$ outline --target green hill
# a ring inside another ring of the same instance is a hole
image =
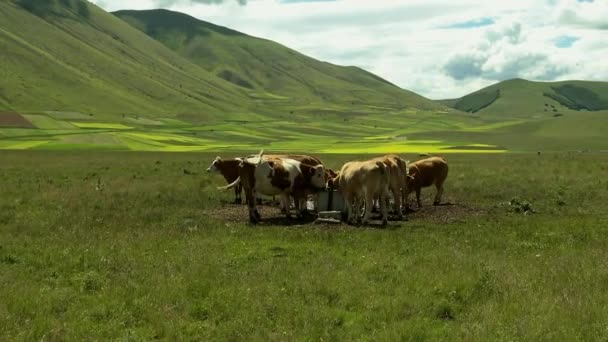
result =
[[[401,89],[385,80],[359,68],[339,66],[313,59],[272,41],[253,37],[230,29],[199,20],[185,14],[163,10],[149,10],[147,11],[119,11],[114,14],[208,71],[245,89],[263,91],[289,98],[293,103],[302,104],[325,102],[347,105],[370,105],[407,107],[429,109],[441,108],[436,103],[409,91]]]
[[[178,55],[121,20],[85,1],[79,0],[39,1],[1,1],[0,4],[0,89],[0,108],[21,111],[75,111],[115,117],[121,114],[134,114],[160,116],[172,116],[181,115],[203,119],[220,113],[243,109],[250,99],[241,88],[219,78]]]
[[[580,110],[595,111],[608,109],[608,82],[574,81],[550,82],[534,82],[521,79],[513,79],[492,85],[458,99],[439,101],[443,104],[465,112],[477,113],[482,116],[515,117],[542,117],[555,116]]]

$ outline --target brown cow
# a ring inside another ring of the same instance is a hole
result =
[[[386,200],[388,196],[388,190],[390,175],[390,169],[385,166],[381,161],[369,160],[367,161],[355,161],[344,164],[339,174],[336,178],[329,181],[327,185],[338,189],[344,198],[347,212],[347,221],[352,223],[352,206],[355,205],[355,216],[359,221],[360,217],[359,211],[361,207],[361,202],[365,202],[365,213],[363,219],[363,224],[367,224],[371,213],[372,205],[374,198],[379,198],[381,212],[382,214],[383,225],[387,225],[387,215]]]
[[[392,155],[387,155],[373,159],[373,160],[382,162],[389,170],[390,175],[389,178],[389,191],[393,194],[394,202],[394,208],[399,220],[403,219],[402,203],[405,203],[406,195],[407,178],[408,171],[406,162],[397,155],[391,154]]]
[[[414,162],[409,164],[409,172],[407,190],[408,188],[408,194],[415,191],[417,200],[418,207],[421,208],[422,206],[420,198],[421,189],[424,187],[428,187],[434,184],[437,190],[434,200],[434,205],[440,204],[441,199],[444,189],[443,185],[448,175],[448,165],[446,160],[442,157],[431,157]]]
[[[310,189],[321,189],[325,187],[326,180],[325,173],[325,169],[323,165],[310,166],[293,159],[285,158],[269,158],[263,155],[263,150],[257,157],[249,158],[245,158],[239,167],[239,176],[236,181],[229,185],[218,189],[229,189],[241,184],[245,192],[248,203],[249,215],[250,222],[255,223],[260,222],[260,216],[253,199],[258,192],[269,196],[280,195],[284,208],[287,208],[286,213],[287,217],[290,217],[289,204],[289,196],[292,195],[299,215],[301,215],[300,203]]]
[[[233,183],[238,178],[239,174],[239,166],[243,159],[239,158],[224,160],[218,156],[214,160],[211,164],[206,171],[210,173],[219,172],[229,184]],[[234,188],[235,195],[235,199],[234,203],[238,204],[242,203],[241,193],[242,191],[242,187],[240,184]]]

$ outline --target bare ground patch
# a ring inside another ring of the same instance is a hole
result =
[[[4,127],[27,128],[35,128],[35,126],[28,120],[20,114],[16,112],[0,112],[0,127]]]
[[[399,221],[395,215],[389,213],[389,220],[388,229],[394,229],[408,224],[408,222],[416,222],[420,221],[440,224],[463,223],[469,219],[484,214],[484,210],[472,207],[464,204],[449,203],[445,203],[437,206],[426,205],[419,209],[408,210],[407,215],[407,220]],[[316,215],[311,213],[303,218],[295,218],[295,212],[292,207],[292,217],[288,218],[281,212],[277,204],[274,204],[270,201],[265,201],[262,205],[258,205],[258,209],[262,218],[262,222],[257,225],[262,226],[298,226],[335,227],[345,228],[348,227],[358,227],[362,225],[349,225],[344,222],[340,224],[315,224]],[[232,223],[249,223],[248,208],[243,204],[222,203],[219,207],[208,210],[204,213],[217,219]],[[372,228],[381,227],[380,215],[377,213],[373,213],[371,222],[367,227]]]

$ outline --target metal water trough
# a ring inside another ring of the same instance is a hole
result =
[[[325,190],[320,192],[318,196],[318,201],[319,209],[317,223],[341,223],[343,216],[342,214],[345,210],[345,205],[344,200],[341,194],[336,190]]]

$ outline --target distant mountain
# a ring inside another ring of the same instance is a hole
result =
[[[58,0],[54,1],[20,0],[18,1],[0,1],[0,108],[22,111],[65,110],[95,113],[115,117],[121,114],[134,114],[194,117],[204,119],[220,113],[244,110],[251,99],[243,89],[210,73],[172,51],[114,16],[83,0]]]
[[[590,111],[595,111],[608,109],[608,82],[574,81],[550,82],[536,82],[519,79],[513,79],[492,85],[457,99],[441,100],[440,103],[465,112],[476,113],[480,115],[528,116],[536,114],[559,115],[560,112],[585,110]]]
[[[145,11],[119,11],[114,14],[179,54],[210,72],[248,91],[261,91],[288,98],[294,103],[305,104],[325,102],[349,105],[361,105],[394,106],[430,109],[441,108],[436,103],[412,92],[402,89],[379,77],[359,68],[339,66],[313,59],[277,43],[267,40],[253,37],[246,34],[199,20],[185,14],[164,10],[149,10]]]

